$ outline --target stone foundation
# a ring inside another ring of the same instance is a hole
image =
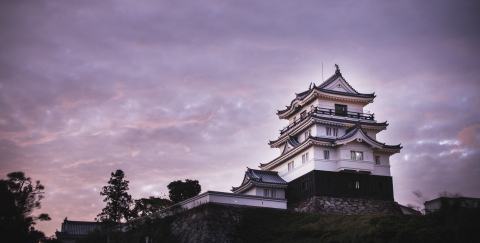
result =
[[[178,237],[181,243],[197,243],[216,242],[227,243],[242,242],[241,240],[232,238],[235,228],[239,224],[241,217],[247,208],[248,207],[215,204],[211,203],[208,203],[194,208],[180,214],[171,226],[171,232]]]
[[[398,203],[393,201],[387,201],[352,198],[345,198],[323,197],[313,197],[301,202],[288,206],[288,209],[296,211],[314,213],[337,214],[351,215],[360,214],[403,214],[403,213]]]

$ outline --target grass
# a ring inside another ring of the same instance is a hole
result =
[[[423,242],[476,242],[480,237],[480,208],[464,208],[457,205],[443,206],[440,211],[426,215],[335,215],[315,214],[264,208],[246,208],[240,222],[233,233],[233,239],[240,239],[245,243],[260,243],[276,242],[280,243],[293,242],[297,243],[323,242],[327,243],[352,242],[381,243],[392,242],[406,242],[410,243]],[[177,238],[170,232],[170,226],[177,216],[182,218],[182,214],[161,219],[151,219],[137,225],[127,232],[110,232],[110,242],[128,243],[145,242],[145,237],[149,236],[152,242],[179,242]],[[106,230],[96,231],[92,236],[76,241],[80,243],[90,242],[94,243],[106,242]],[[191,210],[206,210],[206,205]],[[226,207],[213,204],[207,207]]]
[[[242,220],[235,233],[235,238],[240,238],[245,242],[253,243],[260,242],[297,242],[302,243],[317,242],[369,242],[373,243],[394,242],[476,242],[480,237],[480,208],[471,209],[459,207],[447,207],[438,212],[423,216],[424,215],[336,215],[314,214],[262,208],[249,209],[245,213]]]

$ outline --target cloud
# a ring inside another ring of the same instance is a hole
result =
[[[402,1],[396,2],[370,1],[314,2],[256,1],[228,2],[218,1],[192,2],[142,1],[80,1],[70,2],[34,1],[2,1],[0,5],[0,133],[0,174],[21,170],[47,187],[41,211],[52,215],[53,221],[38,223],[38,228],[51,235],[65,217],[74,220],[91,220],[105,207],[99,192],[115,169],[124,170],[130,183],[130,192],[135,199],[167,192],[166,185],[173,180],[198,179],[204,190],[227,191],[241,182],[245,166],[253,168],[278,156],[279,152],[267,145],[286,124],[274,114],[289,103],[296,93],[306,90],[311,82],[319,84],[334,71],[333,64],[338,63],[346,79],[360,92],[377,94],[376,102],[365,107],[380,121],[388,120],[390,127],[378,135],[379,140],[388,144],[402,143],[404,150],[391,158],[396,200],[403,204],[415,202],[414,190],[419,189],[425,197],[434,198],[439,191],[460,192],[467,196],[478,197],[478,175],[480,94],[478,44],[479,3],[470,2],[454,3],[447,1]]]

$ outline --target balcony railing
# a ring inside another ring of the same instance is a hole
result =
[[[296,125],[312,115],[329,116],[334,117],[332,116],[337,116],[337,118],[341,117],[350,118],[357,120],[374,121],[374,114],[372,114],[368,111],[362,112],[349,109],[346,111],[341,110],[337,110],[333,107],[324,107],[312,107],[314,109],[308,112],[303,112],[300,114],[300,118],[295,120],[290,124],[286,126],[280,130],[280,134],[282,135]]]

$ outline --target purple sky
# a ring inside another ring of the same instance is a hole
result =
[[[411,192],[418,189],[430,200],[442,191],[458,192],[471,197],[480,197],[480,29],[480,4],[476,1],[357,1],[118,1],[11,1],[0,1],[0,176],[4,179],[7,173],[20,170],[46,186],[42,209],[34,213],[49,213],[53,221],[39,223],[36,227],[51,236],[64,219],[92,221],[105,205],[99,192],[116,169],[124,170],[130,183],[130,193],[135,199],[168,193],[166,186],[170,181],[190,178],[199,180],[203,190],[227,191],[240,184],[246,167],[256,168],[279,155],[279,150],[269,148],[268,141],[277,138],[286,121],[278,119],[275,113],[290,103],[296,93],[306,90],[311,82],[322,83],[322,62],[325,79],[334,73],[334,63],[339,64],[344,77],[360,93],[377,93],[376,101],[365,108],[375,113],[379,122],[388,121],[391,125],[377,137],[380,142],[404,145],[401,153],[391,157],[395,199],[402,204],[420,202]]]

